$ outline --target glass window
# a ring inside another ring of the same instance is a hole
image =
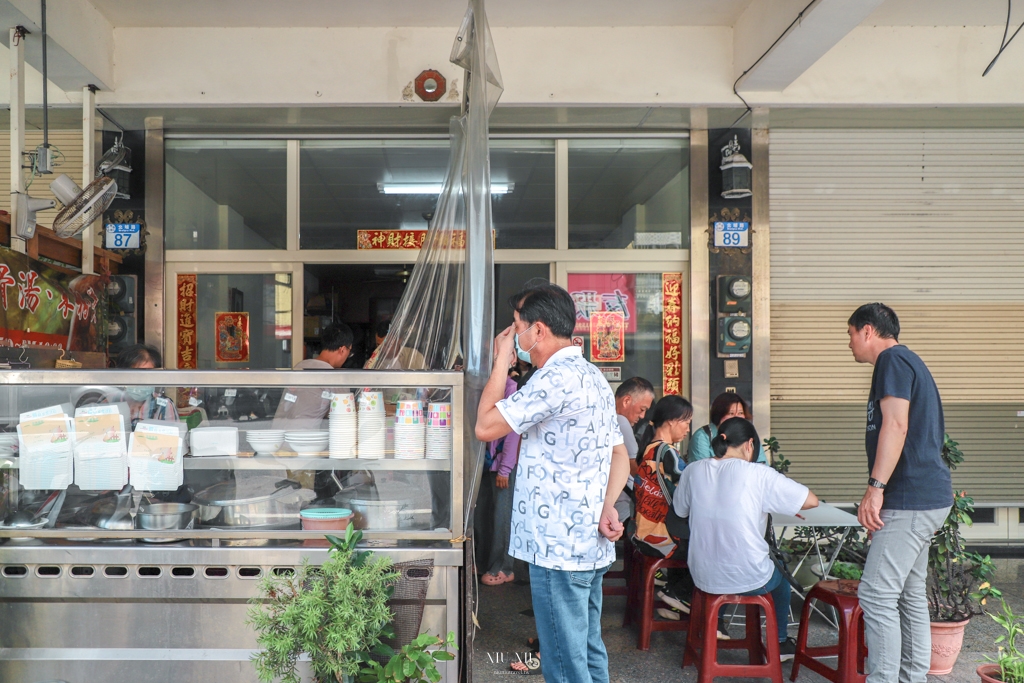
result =
[[[303,141],[300,156],[300,247],[304,249],[356,249],[359,230],[426,230],[433,214],[449,160],[450,149],[448,140]],[[491,143],[492,206],[497,248],[554,248],[554,203],[554,141],[498,140]]]
[[[510,297],[520,292],[528,281],[539,279],[548,280],[550,276],[550,267],[549,263],[531,264],[495,264],[495,329],[496,333],[501,331],[513,323],[513,312],[508,303]]]
[[[598,140],[570,140],[568,154],[569,248],[688,248],[689,216],[688,140],[683,139],[649,140],[645,139]]]
[[[568,290],[576,303],[577,319],[573,342],[583,347],[583,356],[600,367],[613,388],[629,377],[641,376],[653,384],[659,397],[663,394],[665,377],[681,380],[682,368],[682,331],[683,317],[678,309],[685,294],[682,290],[666,289],[663,273],[569,273]],[[669,327],[664,327],[666,307],[675,316]]]
[[[286,141],[261,141],[169,140],[165,146],[165,245],[167,249],[286,249]]]
[[[278,369],[291,367],[292,322],[292,286],[290,273],[263,274],[199,275],[197,285],[198,355],[198,368],[255,369]],[[221,314],[244,313],[243,322],[236,317]]]

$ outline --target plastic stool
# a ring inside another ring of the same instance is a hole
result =
[[[828,580],[818,582],[808,593],[803,605],[797,645],[790,680],[795,682],[801,664],[834,683],[863,683],[867,678],[863,672],[866,650],[864,639],[863,613],[859,605],[858,594],[859,580]],[[812,600],[818,600],[835,608],[838,624],[838,644],[820,647],[809,647],[807,643]],[[817,658],[837,656],[837,667],[833,669],[820,662]]]
[[[691,609],[691,627],[684,652],[683,668],[695,663],[698,671],[698,683],[711,683],[716,676],[727,676],[745,678],[770,678],[773,683],[782,683],[782,672],[774,607],[769,594],[750,596],[731,594],[720,595],[708,594],[696,588]],[[746,605],[745,636],[741,639],[719,641],[717,637],[718,614],[722,607],[730,604]],[[748,665],[722,664],[717,661],[718,649],[746,649],[749,654]],[[766,618],[766,644],[761,641],[761,630],[760,609],[764,610]]]
[[[628,600],[629,590],[628,584],[631,571],[632,558],[634,551],[633,545],[627,538],[623,546],[623,570],[608,571],[604,574],[602,588],[602,596],[627,596]],[[625,585],[617,586],[619,585],[611,586],[607,585],[607,580],[623,580]]]
[[[634,546],[627,581],[627,603],[623,621],[623,628],[634,622],[635,611],[639,608],[639,618],[636,622],[639,629],[637,649],[644,651],[650,650],[651,633],[655,631],[686,631],[689,627],[689,620],[684,614],[679,621],[655,620],[654,615],[655,604],[665,605],[656,599],[654,581],[655,573],[660,569],[687,568],[686,561],[670,558],[656,558],[641,554]]]

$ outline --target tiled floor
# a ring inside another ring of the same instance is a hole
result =
[[[481,597],[473,663],[473,683],[508,681],[510,660],[526,649],[526,639],[534,634],[529,585],[524,581],[526,568],[517,563],[517,582],[495,587],[480,586]],[[636,629],[620,627],[626,598],[610,597],[605,599],[602,623],[605,642],[609,652],[610,683],[658,682],[688,683],[696,680],[695,668],[680,669],[684,639],[685,632],[652,633],[651,649],[647,652],[636,650]],[[967,627],[963,651],[952,673],[942,677],[929,677],[929,683],[971,683],[979,680],[974,670],[994,649],[993,642],[1000,628],[988,617],[983,615],[973,619]],[[1024,559],[997,559],[998,572],[993,584],[1001,588],[1015,612],[1024,612]],[[823,621],[815,620],[811,639],[823,642],[830,634]],[[805,683],[818,683],[826,680],[802,668],[798,680]],[[784,663],[782,672],[788,682],[791,663]],[[541,681],[542,676],[533,676],[530,680]],[[720,683],[731,679],[717,679]],[[795,626],[790,633],[796,635]]]

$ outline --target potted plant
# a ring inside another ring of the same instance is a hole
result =
[[[310,564],[307,559],[293,574],[268,574],[260,583],[258,594],[251,599],[247,623],[255,629],[260,650],[253,659],[260,680],[268,682],[280,679],[285,683],[301,683],[297,668],[299,657],[308,653],[316,682],[322,683],[342,683],[355,680],[371,651],[381,652],[382,638],[394,637],[390,626],[393,616],[387,603],[400,576],[388,558],[355,549],[363,534],[349,525],[344,539],[326,536],[331,545],[327,560],[320,566]]]
[[[1021,639],[1021,646],[1024,646],[1024,616],[1014,614],[1005,601],[1001,600],[1002,609],[1000,614],[989,615],[1007,632],[995,640],[996,644],[1004,643],[998,647],[998,656],[994,658],[987,657],[991,663],[980,666],[977,671],[983,683],[1024,683],[1024,653],[1019,648],[1017,639]]]
[[[960,531],[961,525],[972,525],[973,500],[963,491],[955,491],[953,505],[941,528],[936,533],[929,548],[927,593],[932,635],[932,658],[929,673],[933,675],[945,675],[951,671],[962,646],[964,629],[972,616],[980,614],[989,597],[1000,598],[1002,593],[987,581],[996,569],[990,557],[966,551]],[[947,465],[952,471],[964,460],[956,442],[946,435],[942,454]]]
[[[445,640],[426,633],[421,634],[410,643],[400,648],[397,652],[383,644],[377,651],[390,657],[389,661],[383,665],[369,657],[364,657],[365,663],[361,671],[360,683],[439,683],[441,676],[436,667],[436,661],[450,661],[455,658],[448,649],[457,649],[454,632],[449,632]]]

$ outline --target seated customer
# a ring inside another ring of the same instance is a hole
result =
[[[156,420],[177,421],[179,417],[173,399],[165,396],[163,388],[151,386],[133,386],[124,388],[124,393],[115,400],[127,402],[131,416],[132,428],[141,420]],[[154,347],[139,343],[123,349],[116,358],[116,367],[120,369],[162,369],[161,353]]]
[[[716,457],[689,464],[683,471],[673,499],[675,512],[682,517],[689,517],[690,534],[688,564],[695,585],[707,594],[771,595],[777,620],[781,660],[793,659],[796,642],[787,636],[791,588],[770,557],[765,535],[768,513],[791,515],[818,505],[818,498],[804,486],[768,467],[755,466],[752,462],[759,439],[753,425],[742,417],[723,421],[712,444]]]
[[[723,421],[735,417],[744,418],[749,421],[753,419],[749,404],[739,395],[734,392],[726,392],[717,396],[711,404],[710,413],[710,423],[694,431],[691,438],[687,455],[687,462],[691,463],[702,459],[713,457],[712,442],[718,432],[718,427]],[[761,444],[757,444],[757,453],[756,462],[767,464],[767,460]]]

